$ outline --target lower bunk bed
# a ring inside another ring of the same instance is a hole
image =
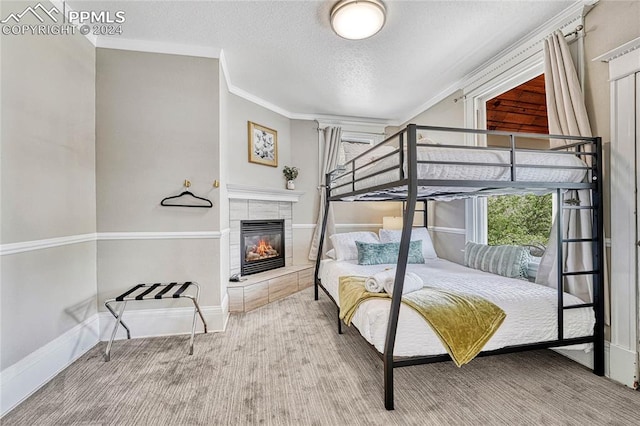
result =
[[[472,355],[482,356],[548,348],[567,348],[593,352],[593,373],[604,376],[604,327],[602,165],[601,138],[554,135],[538,135],[414,125],[410,125],[326,175],[324,212],[315,271],[315,300],[319,299],[319,290],[323,290],[340,310],[351,309],[348,319],[384,361],[384,408],[394,410],[394,368],[453,360],[459,365],[469,361],[460,362],[441,332],[427,316],[429,303],[417,309],[403,292],[409,274],[416,274],[424,285],[414,293],[450,293],[495,306],[503,315]],[[428,226],[427,205],[428,200],[446,200],[508,194],[541,194],[554,193],[556,198],[555,226],[550,243],[555,245],[554,283],[539,284],[470,268],[432,256],[424,256],[423,262],[409,262],[414,233],[414,218],[418,202],[424,202],[424,227]],[[403,205],[403,228],[396,237],[396,264],[361,265],[351,257],[338,256],[335,260],[325,258],[325,244],[330,204],[339,201],[401,201]],[[392,287],[385,296],[375,297],[368,295],[352,305],[341,288],[341,281],[350,277],[359,277],[359,283],[387,268],[392,268]],[[549,148],[519,148],[518,139],[547,138]],[[578,264],[566,261],[577,246],[589,260]],[[489,137],[507,139],[507,148],[485,147]],[[575,235],[568,231],[566,219],[575,220],[582,228],[583,234]],[[577,280],[588,288],[588,296],[570,294]],[[466,313],[452,313],[453,330],[469,318]],[[451,135],[466,142],[459,146],[451,142]],[[342,321],[338,317],[338,332],[341,333]]]
[[[506,277],[470,268],[442,259],[433,259],[421,264],[408,264],[407,271],[418,275],[427,287],[482,297],[500,307],[506,314],[504,321],[482,349],[486,351],[498,350],[510,346],[557,340],[557,290],[520,279]],[[400,308],[394,352],[394,357],[439,356],[448,357],[447,352],[440,339],[417,311],[403,303]],[[391,299],[372,298],[361,303],[350,321],[358,330],[364,339],[380,353],[384,352],[391,303]],[[339,261],[328,259],[321,262],[319,276],[322,286],[340,309],[339,277],[351,276],[367,277],[389,268],[395,268],[396,264],[358,265],[356,260]],[[564,317],[564,336],[568,339],[581,338],[592,335],[595,319],[593,308],[586,307],[569,310]],[[563,297],[565,305],[579,305],[585,302],[566,292]],[[570,349],[591,351],[592,345],[580,344]]]

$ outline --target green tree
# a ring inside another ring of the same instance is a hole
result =
[[[552,194],[542,196],[529,195],[519,196],[512,195],[489,197],[488,202],[488,245],[500,245],[504,244],[521,245],[535,243],[547,245],[552,221]]]

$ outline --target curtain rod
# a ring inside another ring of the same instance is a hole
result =
[[[577,36],[579,32],[583,30],[584,28],[584,26],[582,25],[578,25],[573,31],[563,36],[566,38],[566,37]]]

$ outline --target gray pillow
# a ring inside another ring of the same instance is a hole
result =
[[[528,264],[530,260],[530,256],[529,252],[526,248],[519,246],[502,245],[500,246],[492,246],[470,242],[467,242],[465,249],[465,265],[472,268],[512,278],[526,279]]]
[[[397,263],[398,259],[400,244],[399,242],[383,243],[379,244],[375,243],[368,243],[356,241],[358,256],[358,265],[364,265],[387,264],[393,264]],[[410,241],[407,263],[425,263],[422,253],[422,240],[418,241]]]

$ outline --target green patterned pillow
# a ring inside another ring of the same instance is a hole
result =
[[[368,243],[356,241],[358,256],[358,265],[364,265],[387,264],[393,264],[397,263],[398,259],[400,244],[399,242],[385,243]],[[408,263],[425,263],[422,253],[422,240],[417,241],[411,241],[409,246]]]
[[[527,270],[530,257],[529,251],[525,247],[505,245],[497,246],[490,246],[471,242],[467,242],[465,249],[465,265],[472,268],[512,278],[527,279]]]

